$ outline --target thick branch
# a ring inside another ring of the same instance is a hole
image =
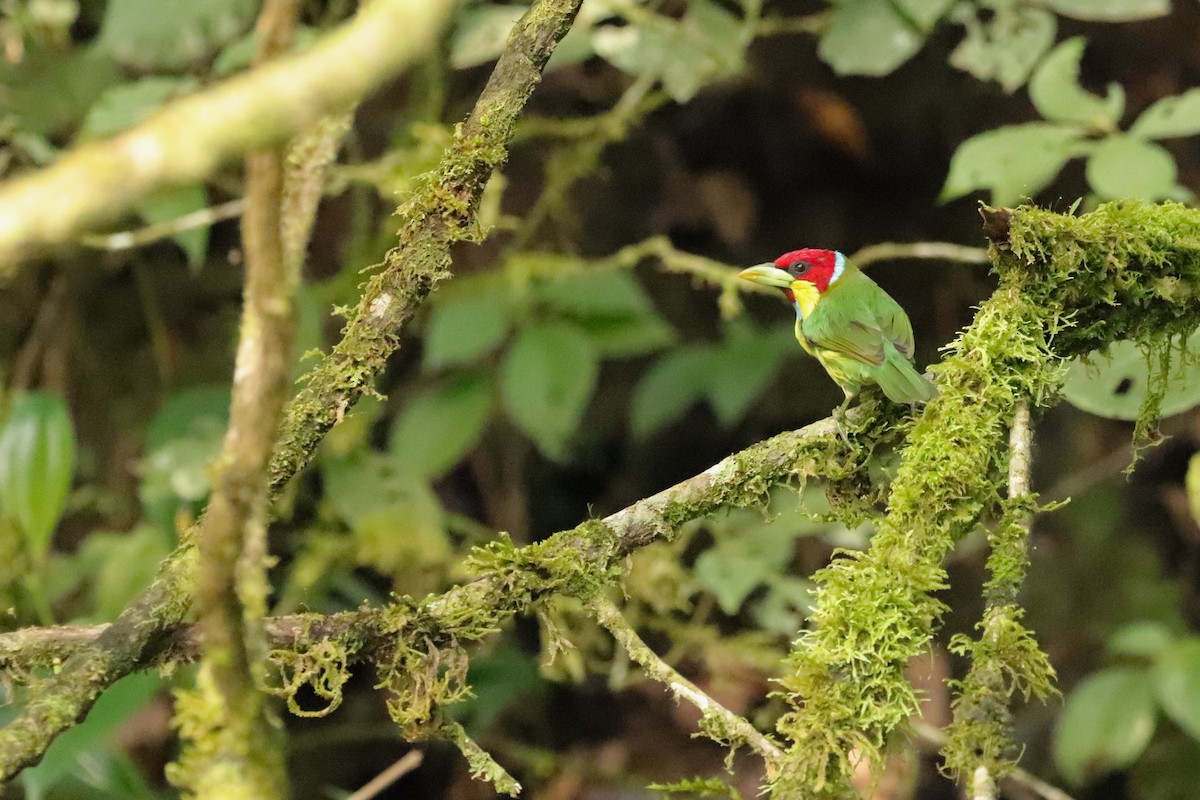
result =
[[[201,180],[232,157],[285,139],[324,116],[356,102],[433,47],[452,3],[447,0],[379,0],[365,5],[353,20],[301,54],[291,56],[172,103],[130,130],[110,140],[79,147],[48,168],[13,179],[0,188],[0,279],[10,276],[18,263],[45,247],[64,244],[89,227],[118,218],[137,200],[159,186]]]
[[[498,611],[501,618],[524,611],[541,596],[540,590],[514,591],[516,584],[533,587],[543,574],[538,562],[569,552],[597,554],[601,568],[618,564],[634,551],[674,532],[683,524],[727,508],[764,504],[772,487],[788,481],[848,474],[858,468],[847,454],[832,417],[794,431],[785,432],[732,455],[707,470],[599,520],[553,535],[543,542],[518,549],[513,559],[532,564],[526,574],[489,572],[472,583],[457,586],[426,602],[424,607],[441,620],[440,629],[449,632],[478,624],[479,619]],[[273,649],[296,649],[317,641],[352,636],[365,644],[354,655],[361,658],[396,632],[387,628],[392,624],[386,608],[326,615],[296,614],[266,620],[267,644]],[[100,625],[25,629],[0,635],[0,669],[16,672],[55,666],[116,626]],[[134,669],[168,662],[185,663],[198,657],[199,632],[196,626],[179,626],[163,634]],[[847,413],[852,424],[862,417],[856,408]],[[861,443],[868,448],[874,440]]]

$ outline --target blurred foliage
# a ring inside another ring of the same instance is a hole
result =
[[[455,251],[455,276],[419,313],[376,397],[345,410],[311,471],[279,502],[271,552],[279,558],[273,612],[340,611],[404,594],[418,597],[467,579],[462,563],[469,549],[505,530],[522,543],[647,496],[763,436],[825,416],[839,393],[795,344],[787,307],[739,300],[709,274],[665,275],[655,257],[617,264],[605,255],[652,235],[723,264],[752,264],[803,243],[845,249],[884,239],[979,238],[968,196],[1006,205],[1027,197],[1089,208],[1104,199],[1191,199],[1200,179],[1193,138],[1200,130],[1200,68],[1190,46],[1200,26],[1195,9],[1163,0],[843,0],[820,2],[586,0],[532,105],[509,166],[490,185],[480,216],[490,241]],[[67,250],[19,277],[0,308],[8,410],[0,434],[0,597],[8,625],[111,620],[140,589],[209,496],[209,468],[224,436],[240,277],[235,224],[206,222],[132,251]],[[1074,483],[1077,502],[1039,523],[1028,600],[1031,622],[1064,678],[1065,706],[1016,711],[1030,769],[1075,784],[1081,797],[1190,798],[1200,777],[1200,647],[1190,629],[1200,617],[1195,519],[1200,483],[1175,467],[1196,449],[1195,414],[1176,419],[1177,442],[1147,457],[1146,477],[1124,486],[1090,470],[1128,438],[1128,427],[1063,409],[1039,422],[1038,484]],[[257,3],[240,0],[0,0],[0,175],[49,164],[75,144],[116,134],[178,97],[249,68]],[[810,577],[840,547],[864,549],[871,530],[839,527],[817,485],[777,491],[769,511],[725,514],[635,553],[625,591],[627,616],[672,664],[765,728],[782,712],[768,685],[811,611]],[[475,696],[447,711],[537,787],[662,782],[656,791],[752,796],[759,787],[684,776],[720,769],[722,753],[695,752],[666,702],[645,702],[629,663],[574,601],[557,599],[473,655],[468,678]],[[525,5],[464,1],[439,56],[362,107],[323,204],[300,302],[304,325],[297,353],[331,346],[337,326],[332,307],[354,301],[362,275],[395,237],[390,209],[436,161]],[[133,715],[150,715],[160,678],[138,675],[121,683],[22,780],[26,797],[161,797],[161,756],[128,757],[113,737]],[[987,292],[987,280],[960,267],[880,268],[873,274],[909,308],[926,364]],[[354,738],[386,717],[380,707],[341,727],[301,727],[323,741],[321,757],[294,756],[299,785],[312,795],[358,784],[394,760],[394,750]],[[1110,419],[1136,417],[1151,381],[1144,353],[1119,343],[1072,369],[1063,396],[1081,409]],[[120,228],[172,221],[241,195],[241,175],[229,168],[200,183],[147,196]],[[975,624],[977,551],[969,539],[954,557],[947,638]],[[1163,413],[1185,413],[1199,400],[1194,341],[1172,361]],[[300,49],[352,12],[353,2],[304,2]],[[37,323],[51,270],[71,282],[67,301]],[[577,765],[607,745],[621,750],[618,768]],[[920,797],[954,796],[930,772]],[[426,795],[462,793],[454,773]],[[881,454],[871,479],[886,483],[892,466]],[[930,707],[949,706],[944,686],[928,693]]]

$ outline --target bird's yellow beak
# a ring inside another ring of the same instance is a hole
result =
[[[785,271],[778,268],[773,263],[764,263],[741,271],[737,277],[760,284],[785,289],[792,288],[793,278]]]

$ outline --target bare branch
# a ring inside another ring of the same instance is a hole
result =
[[[589,609],[599,624],[610,632],[632,659],[642,667],[649,677],[665,685],[678,700],[686,700],[702,712],[702,729],[719,734],[720,738],[736,744],[745,744],[761,756],[765,763],[767,781],[773,780],[779,769],[784,755],[778,745],[768,736],[757,730],[750,722],[726,708],[673,668],[650,649],[629,624],[615,605],[600,592],[589,602]]]
[[[988,254],[986,249],[966,246],[945,242],[914,242],[910,243],[880,243],[863,247],[849,257],[860,269],[878,261],[907,259],[929,259],[974,264],[988,264]]]

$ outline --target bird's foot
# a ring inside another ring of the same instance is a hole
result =
[[[843,403],[838,406],[832,414],[838,434],[847,447],[851,446],[848,434],[848,422],[846,416],[852,397],[848,395]]]

